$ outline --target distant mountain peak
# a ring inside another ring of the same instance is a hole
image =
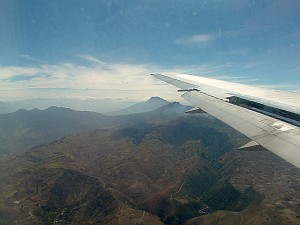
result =
[[[156,101],[160,101],[167,102],[167,103],[169,102],[164,99],[158,96],[154,96],[152,97],[151,98],[147,100],[147,102]]]
[[[182,104],[176,101],[169,103],[169,105],[174,105],[174,106],[178,105],[182,105]]]
[[[169,104],[170,102],[162,98],[157,96],[154,96],[147,100],[148,101],[138,103],[131,106],[115,113],[113,114],[116,115],[123,115],[134,114],[138,113],[149,112],[153,110],[157,109],[161,107]]]
[[[44,110],[47,111],[76,111],[74,110],[66,107],[62,107],[52,106]]]
[[[165,111],[172,110],[178,110],[182,113],[190,109],[192,107],[182,105],[181,103],[174,101],[175,102],[170,102],[167,104],[155,110],[158,111],[163,111],[167,110]]]

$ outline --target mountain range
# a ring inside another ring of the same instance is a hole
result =
[[[23,151],[37,145],[56,140],[70,134],[77,134],[83,132],[91,131],[97,129],[137,125],[140,126],[149,126],[156,121],[159,122],[165,120],[169,120],[183,114],[190,108],[177,103],[169,103],[163,107],[157,109],[150,107],[148,103],[152,104],[155,100],[151,99],[145,103],[141,103],[140,106],[145,106],[148,110],[155,109],[155,110],[134,115],[106,116],[100,113],[84,111],[78,111],[66,108],[57,107],[53,107],[43,110],[36,109],[30,110],[21,109],[16,112],[8,114],[0,114],[0,154],[9,154]]]
[[[205,117],[188,116],[187,118],[183,117],[148,128],[135,127],[115,129],[102,129],[88,133],[73,136],[69,136],[51,143],[37,146],[32,149],[1,163],[1,179],[6,185],[2,186],[2,213],[8,215],[4,217],[8,222],[19,221],[30,224],[37,223],[49,224],[55,222],[77,224],[124,224],[119,222],[122,218],[120,214],[126,214],[131,211],[140,217],[127,218],[132,223],[147,213],[147,217],[159,224],[179,224],[190,218],[199,215],[199,210],[208,207],[205,213],[218,209],[244,209],[250,202],[243,200],[243,196],[252,195],[259,200],[261,196],[255,192],[240,193],[218,175],[211,163],[221,155],[235,147],[232,140],[224,144],[225,139],[234,140],[240,136],[227,127],[223,127],[220,122],[214,121],[214,128],[208,126],[209,123]],[[212,188],[216,185],[217,190],[225,194],[229,191],[228,204],[218,203],[221,199],[213,200],[214,191]],[[231,191],[235,197],[231,199]],[[16,207],[10,208],[11,203]],[[197,198],[206,199],[202,201]],[[209,194],[204,194],[209,190]]]
[[[92,111],[102,113],[108,113],[121,110],[132,105],[133,104],[138,103],[133,101],[129,101],[125,99],[96,99],[88,98],[76,99],[68,98],[54,99],[48,98],[50,99],[43,99],[37,98],[35,99],[30,99],[15,101],[0,102],[0,114],[11,113],[21,109],[31,110],[37,108],[41,110],[44,110],[52,106],[67,108],[71,108],[77,110]]]
[[[300,216],[300,171],[268,151],[237,151],[236,149],[249,140],[223,123],[206,114],[183,114],[190,108],[174,102],[148,112],[116,116],[106,116],[98,113],[77,111],[64,108],[52,107],[45,110],[20,110],[14,113],[0,116],[1,134],[6,136],[11,147],[6,150],[15,154],[0,157],[0,224],[96,224],[117,225],[142,224],[165,225],[182,224],[187,225],[210,224],[229,225],[252,224],[298,224]]]

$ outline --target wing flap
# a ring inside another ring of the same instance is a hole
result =
[[[299,168],[300,168],[300,129],[298,125],[299,113],[299,103],[297,99],[300,95],[296,93],[291,93],[267,90],[260,88],[256,88],[243,85],[220,81],[207,78],[195,77],[188,75],[181,76],[177,79],[160,74],[153,74],[154,77],[187,91],[181,96],[190,103],[229,125],[265,148],[273,152],[282,158]],[[289,112],[287,120],[282,120],[282,114],[285,114]],[[242,100],[239,105],[230,100]],[[267,100],[261,100],[259,97],[263,95],[266,96]],[[287,109],[287,111],[283,111],[279,108]],[[289,105],[284,104],[284,101],[289,103]],[[242,95],[239,93],[245,93],[248,95]],[[273,99],[279,99],[278,103]],[[269,108],[267,112],[265,106]],[[274,115],[274,110],[278,115]],[[253,109],[253,103],[256,108]],[[291,120],[296,123],[290,123]]]
[[[216,98],[198,92],[186,92],[182,97],[193,104],[201,108],[208,113],[220,120],[226,123],[238,131],[242,133],[262,146],[268,149],[299,168],[300,168],[300,136],[298,127],[288,124],[273,118],[248,109],[237,106]]]

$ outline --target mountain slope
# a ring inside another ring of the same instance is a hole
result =
[[[23,151],[35,145],[44,143],[55,140],[69,134],[75,134],[81,132],[90,131],[99,128],[103,123],[105,125],[106,117],[98,113],[77,111],[65,108],[51,107],[45,110],[40,110],[36,109],[28,111],[23,109],[13,113],[0,115],[0,141],[1,145],[0,149],[0,153],[4,154]]]
[[[0,157],[0,224],[18,223],[27,224],[50,224],[55,222],[62,224],[150,224],[220,224],[224,225],[246,223],[251,224],[297,224],[299,209],[300,192],[299,187],[300,173],[269,152],[255,152],[231,151],[248,140],[229,127],[207,115],[189,115],[159,122],[145,112],[140,119],[147,118],[153,122],[151,126],[133,126],[111,129],[104,129],[74,136],[69,136],[51,143],[38,146],[14,157]],[[164,107],[169,108],[183,107],[175,103]],[[159,109],[152,112],[161,113]]]
[[[71,109],[55,107],[51,107],[45,110],[40,110],[36,109],[32,110],[22,110],[9,114],[0,115],[0,154],[5,154],[22,152],[36,145],[46,143],[63,137],[70,134],[77,134],[83,132],[91,131],[97,129],[116,127],[138,126],[139,128],[152,126],[154,120],[158,123],[162,121],[168,121],[183,115],[188,108],[177,103],[170,103],[170,104],[150,112],[121,116],[105,116],[99,113],[83,111],[76,111]]]
[[[82,224],[94,223],[109,224],[123,224],[123,216],[132,209],[138,217],[128,218],[128,225],[142,220],[146,224],[172,224],[178,224],[198,215],[201,209],[207,207],[206,203],[200,200],[196,196],[206,197],[204,193],[216,185],[220,186],[219,190],[223,192],[223,185],[216,170],[212,167],[212,163],[216,158],[213,153],[209,160],[206,155],[209,148],[212,152],[218,152],[223,143],[223,136],[229,139],[230,144],[223,151],[228,151],[235,147],[231,140],[237,140],[238,134],[215,120],[206,123],[207,119],[202,116],[187,116],[148,129],[126,128],[111,131],[107,130],[100,130],[89,133],[67,137],[58,141],[36,147],[10,160],[2,157],[0,165],[0,178],[4,185],[0,189],[0,214],[4,216],[3,221],[23,220],[33,224],[42,223],[46,224],[58,220],[62,223]],[[200,127],[213,126],[211,141],[201,139],[203,130],[199,133],[196,132]],[[178,133],[177,126],[185,129],[186,135],[181,137],[181,143],[177,142],[178,136],[171,137],[167,135],[168,131],[173,134]],[[243,194],[233,188],[240,196],[235,201],[241,200]],[[98,218],[99,210],[104,213]],[[77,218],[82,218],[80,223]]]

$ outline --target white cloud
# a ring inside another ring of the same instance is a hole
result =
[[[20,57],[26,59],[30,61],[37,62],[41,62],[41,61],[29,55],[25,54],[21,55],[20,56]]]
[[[82,54],[84,55],[79,55],[80,58],[87,60],[91,62],[94,62],[102,66],[106,66],[106,63],[90,55],[86,55]]]
[[[11,66],[13,67],[0,67],[0,80],[8,79],[19,75],[26,76],[30,76],[34,75],[38,73],[39,69],[34,67],[17,67]]]
[[[81,57],[94,63],[90,65],[84,65],[67,63],[51,65],[47,64],[41,64],[36,66],[18,67],[15,66],[7,67],[0,66],[0,96],[2,101],[27,99],[32,98],[86,98],[103,99],[107,98],[122,99],[137,101],[143,100],[153,96],[160,96],[170,100],[181,101],[180,95],[175,87],[164,83],[150,76],[151,73],[161,73],[171,75],[186,73],[199,74],[197,75],[207,77],[218,76],[225,80],[236,81],[240,81],[248,78],[242,77],[234,77],[233,74],[227,75],[225,71],[234,66],[230,63],[215,65],[211,64],[197,65],[192,65],[184,67],[179,67],[167,69],[156,65],[146,64],[113,63],[103,62],[91,56],[86,55]]]
[[[81,57],[96,63],[89,66],[85,66],[76,64],[61,64],[51,65],[43,64],[32,67],[0,67],[0,88],[2,91],[1,100],[12,100],[28,98],[34,98],[61,97],[72,96],[76,98],[80,96],[88,96],[94,98],[124,98],[132,100],[139,100],[162,94],[166,99],[173,99],[174,94],[179,96],[172,86],[167,85],[162,89],[160,82],[148,74],[158,71],[168,73],[177,72],[177,69],[166,71],[168,70],[153,65],[116,63],[109,63],[103,62],[93,57],[85,55]],[[17,78],[22,75],[22,79]],[[176,101],[180,97],[175,97]]]
[[[211,42],[215,39],[215,36],[211,34],[198,34],[190,36],[189,36],[177,39],[173,42],[176,44],[184,45],[195,46],[202,47]]]

